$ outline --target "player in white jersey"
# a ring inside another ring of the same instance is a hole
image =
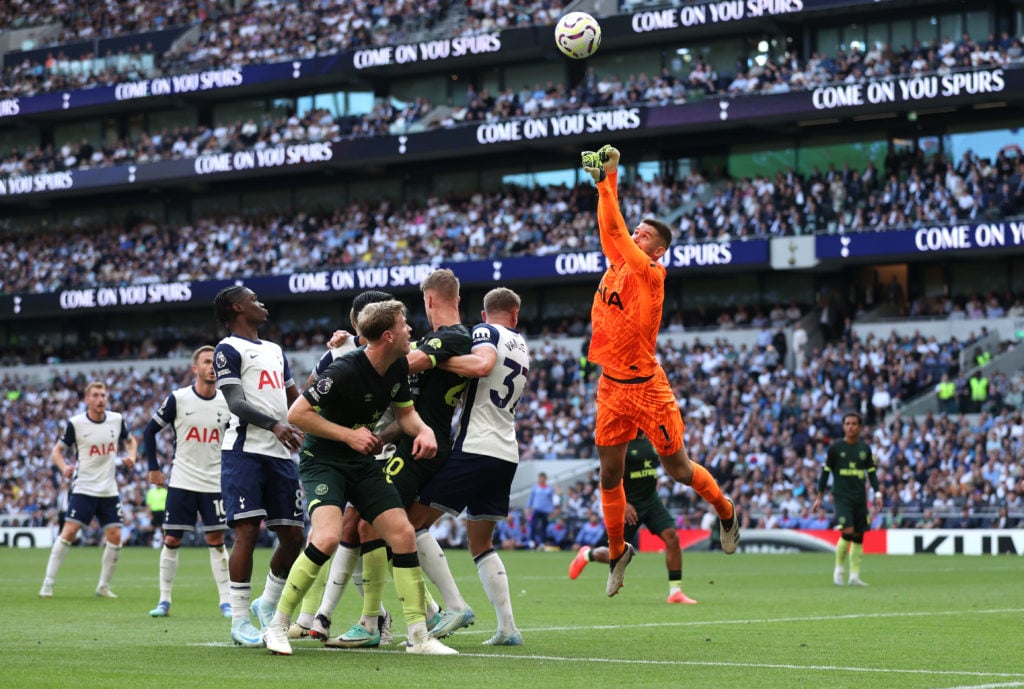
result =
[[[251,290],[241,285],[220,290],[213,305],[218,320],[232,333],[218,344],[213,357],[218,386],[226,400],[232,416],[222,444],[221,487],[228,526],[235,530],[235,541],[229,560],[232,639],[238,645],[262,647],[262,636],[249,619],[250,608],[262,627],[271,619],[291,566],[302,548],[305,536],[302,497],[293,453],[300,448],[304,433],[287,422],[288,406],[299,396],[287,360],[278,344],[259,339],[258,331],[270,314]],[[277,535],[278,545],[272,555],[264,593],[250,604],[253,557],[262,521]]]
[[[472,329],[472,355],[462,359],[467,362],[451,369],[471,378],[463,397],[463,407],[450,457],[435,476],[420,490],[419,508],[432,510],[436,519],[442,511],[457,516],[466,508],[468,520],[467,531],[469,547],[485,590],[497,614],[498,630],[485,645],[522,645],[523,639],[514,622],[506,570],[492,543],[495,525],[508,517],[511,485],[520,460],[514,424],[515,408],[524,390],[529,372],[529,350],[524,338],[516,330],[521,301],[516,293],[506,288],[495,288],[484,296],[483,322]]]
[[[122,414],[107,410],[107,389],[103,382],[90,382],[85,389],[86,412],[70,418],[62,438],[52,447],[51,458],[63,476],[73,480],[65,523],[51,551],[40,596],[47,599],[53,596],[53,585],[63,560],[82,527],[88,525],[95,517],[104,531],[105,540],[100,577],[96,590],[96,596],[116,598],[110,587],[121,547],[121,515],[116,472],[118,446],[123,442],[125,453],[121,463],[129,472],[134,468],[137,446],[135,438],[130,434]],[[66,449],[73,449],[78,462],[70,464],[65,457]]]
[[[209,551],[211,567],[218,590],[221,614],[231,618],[229,597],[228,558],[225,546],[226,517],[220,488],[221,462],[221,448],[230,413],[224,395],[216,389],[216,377],[213,364],[214,347],[207,345],[196,349],[192,357],[193,385],[174,390],[163,402],[143,431],[143,447],[149,470],[148,480],[155,485],[164,485],[165,478],[157,458],[156,435],[163,429],[169,427],[173,430],[175,443],[168,489],[164,535],[159,564],[160,593],[159,604],[148,613],[154,617],[168,617],[172,599],[172,590],[178,567],[178,552],[184,532],[194,532],[197,516],[201,519]]]

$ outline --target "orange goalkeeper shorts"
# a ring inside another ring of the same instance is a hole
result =
[[[659,455],[666,456],[673,454],[682,447],[685,427],[680,410],[664,370],[660,366],[650,379],[634,382],[618,381],[602,374],[598,382],[595,442],[598,446],[611,446],[627,443],[635,438],[638,430],[642,430],[651,442]]]

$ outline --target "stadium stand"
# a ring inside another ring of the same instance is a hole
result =
[[[591,192],[586,187],[507,190],[478,199],[460,194],[399,207],[384,199],[366,209],[367,199],[343,209],[278,217],[201,218],[184,226],[164,226],[143,222],[134,227],[60,228],[42,235],[37,232],[9,235],[0,246],[0,259],[34,256],[34,262],[17,261],[19,269],[0,277],[0,292],[43,291],[164,279],[206,279],[283,273],[329,265],[371,265],[489,258],[599,249],[589,216],[577,216],[578,198]],[[656,180],[624,188],[620,195],[628,216],[648,212],[677,218],[683,241],[740,239],[924,227],[933,224],[979,221],[995,222],[1021,217],[1024,206],[1024,156],[1009,157],[1002,149],[995,160],[967,155],[954,165],[938,156],[881,173],[870,164],[862,171],[843,164],[803,175],[790,169],[770,175],[710,182],[694,173],[684,183],[669,185]],[[161,136],[136,151],[160,147],[172,158],[176,149],[231,151],[235,133],[219,127],[195,138],[183,133]],[[979,309],[974,295],[961,305],[975,316],[1000,317],[1020,303],[1017,295],[989,293]],[[68,150],[65,163],[79,156],[114,160],[117,151],[94,151],[86,141],[75,154]],[[920,297],[911,305],[915,315],[951,314]],[[302,126],[296,118],[278,138],[283,140],[307,140],[305,133],[293,139],[287,131]]]

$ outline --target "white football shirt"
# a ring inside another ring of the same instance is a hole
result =
[[[463,399],[463,405],[452,452],[484,455],[517,464],[520,460],[514,422],[515,408],[525,388],[530,364],[528,345],[521,334],[504,326],[482,323],[475,326],[472,331],[473,349],[489,347],[497,350],[497,359],[491,373],[482,378],[469,380]]]
[[[74,449],[77,459],[72,487],[72,493],[98,497],[117,497],[119,493],[116,478],[117,453],[120,442],[127,439],[129,433],[122,414],[107,410],[103,420],[99,422],[91,420],[85,412],[70,418],[61,441],[67,448]]]
[[[248,339],[233,335],[223,338],[215,349],[214,360],[218,388],[231,384],[241,384],[247,400],[263,413],[282,422],[286,421],[288,408],[286,392],[287,387],[294,384],[288,363],[280,347],[272,342]],[[232,412],[230,423],[225,433],[222,449],[290,459],[291,453],[272,432],[243,422]]]
[[[175,439],[175,448],[168,486],[203,493],[220,493],[221,450],[225,433],[231,414],[223,395],[218,389],[212,398],[202,398],[192,386],[175,389],[164,401],[153,417],[153,421],[162,428],[171,425]]]

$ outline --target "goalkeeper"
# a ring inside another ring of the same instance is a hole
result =
[[[652,445],[641,433],[628,444],[623,482],[626,496],[625,528],[624,535],[625,541],[632,541],[641,524],[660,537],[665,545],[665,556],[669,582],[668,603],[693,604],[698,602],[682,592],[682,556],[678,534],[674,520],[657,493],[657,472],[658,456]],[[610,561],[608,547],[582,546],[568,568],[570,579],[576,579],[589,562],[594,561],[606,563]]]

